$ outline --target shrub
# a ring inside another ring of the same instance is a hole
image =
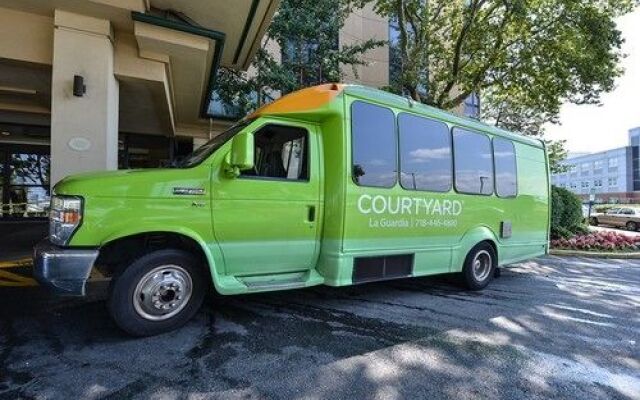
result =
[[[562,208],[563,208],[562,198],[557,187],[552,186],[551,201],[551,227],[552,233],[556,228],[561,227]]]
[[[588,229],[583,225],[582,205],[580,199],[573,193],[566,189],[553,186],[551,200],[551,235],[552,239],[567,238],[579,233],[588,233]]]
[[[588,227],[588,226],[584,224],[580,224],[580,225],[573,226],[568,229],[571,233],[581,235],[586,235],[590,233],[591,232]]]
[[[566,228],[562,226],[558,226],[554,228],[552,228],[552,236],[555,238],[563,238],[567,239],[573,237],[575,234],[573,232]]]
[[[614,232],[594,232],[584,235],[580,235],[569,238],[560,238],[551,241],[551,247],[559,249],[565,249],[589,251],[637,251],[639,248],[637,238]]]

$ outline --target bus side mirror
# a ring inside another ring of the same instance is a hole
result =
[[[231,151],[228,155],[227,164],[228,164],[226,169],[228,174],[234,177],[239,176],[241,171],[248,170],[254,168],[254,135],[250,132],[241,132],[232,139]]]

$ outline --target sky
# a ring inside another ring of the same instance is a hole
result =
[[[563,139],[567,140],[566,147],[570,152],[595,152],[624,146],[628,144],[628,130],[635,127],[640,127],[640,7],[633,12],[622,17],[616,21],[626,41],[623,47],[623,51],[627,56],[622,63],[626,73],[616,81],[617,88],[601,97],[602,106],[564,104],[561,110],[560,119],[561,125],[554,125],[550,124],[546,126],[546,137],[555,140]]]

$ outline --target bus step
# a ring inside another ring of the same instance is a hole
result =
[[[314,274],[307,270],[298,272],[267,275],[252,276],[238,277],[238,280],[244,284],[249,290],[254,290],[258,291],[276,289],[287,289],[300,288],[316,284]]]

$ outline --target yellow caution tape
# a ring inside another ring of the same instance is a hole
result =
[[[0,286],[21,287],[37,286],[37,282],[33,279],[14,273],[7,271],[0,270]]]
[[[26,258],[22,259],[9,261],[0,262],[0,269],[10,268],[27,267],[31,267],[32,265],[32,259],[30,258]]]

